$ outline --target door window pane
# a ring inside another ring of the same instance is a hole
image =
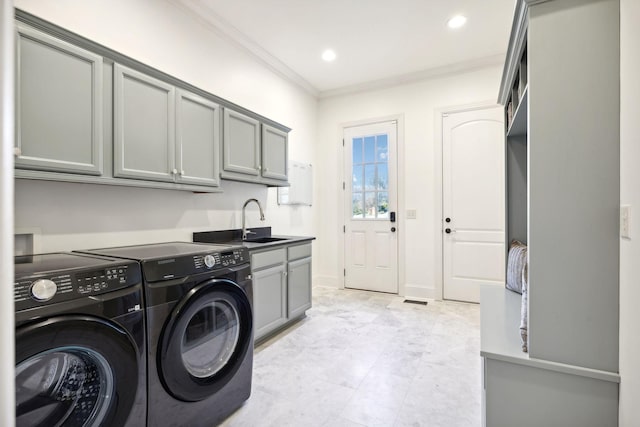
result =
[[[376,218],[376,204],[377,206],[376,199],[376,193],[374,192],[366,192],[365,195],[365,218]]]
[[[378,218],[388,218],[389,203],[388,196],[388,192],[379,192],[377,193],[378,197],[377,209],[378,213]]]
[[[388,144],[387,135],[386,134],[382,135],[378,135],[376,139],[376,162],[387,162],[388,154]]]
[[[353,141],[353,157],[352,161],[354,165],[363,163],[363,143],[362,138],[354,138]]]
[[[365,178],[365,189],[368,190],[375,190],[376,186],[376,169],[375,164],[370,164],[372,165],[366,165],[364,166]]]
[[[388,165],[389,149],[389,143],[387,134],[358,137],[352,139],[352,178],[353,218],[378,219],[388,219],[389,201],[389,169]]]
[[[352,196],[352,209],[353,215],[352,213],[353,218],[363,218],[364,209],[363,208],[363,193],[359,193],[354,192]]]
[[[387,190],[388,188],[388,167],[386,163],[382,164],[377,164],[377,189],[380,190]]]
[[[371,163],[375,162],[375,138],[374,136],[364,137],[364,144],[365,158],[364,156],[365,163]]]
[[[352,187],[354,192],[361,191],[363,191],[363,166],[361,165],[354,165],[353,167],[352,182]]]

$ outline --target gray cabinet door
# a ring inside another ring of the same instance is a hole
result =
[[[259,121],[229,109],[224,109],[224,114],[223,163],[223,170],[227,172],[234,172],[247,175],[256,176],[260,176],[260,123]]]
[[[102,175],[102,119],[102,57],[18,23],[16,38],[17,69],[16,84],[16,168],[96,175]]]
[[[262,129],[262,177],[276,179],[287,181],[288,134],[272,127],[263,124]]]
[[[286,280],[284,264],[253,273],[254,318],[254,328],[255,332],[254,336],[256,340],[264,336],[285,323],[287,319],[286,300]]]
[[[311,268],[312,264],[312,258],[308,257],[295,261],[288,262],[288,318],[294,318],[304,314],[305,311],[310,308],[312,304],[311,297],[312,272]]]
[[[174,131],[175,113],[175,90],[173,86],[136,71],[127,68],[119,64],[114,64],[114,176],[119,177],[173,182],[177,171],[175,167],[175,135]]]
[[[176,167],[178,171],[178,177],[177,182],[210,186],[219,186],[219,146],[220,128],[219,123],[220,109],[219,105],[189,92],[177,89],[176,122]]]

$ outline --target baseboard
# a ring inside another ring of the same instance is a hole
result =
[[[427,287],[409,284],[406,284],[404,288],[405,292],[404,295],[405,299],[424,302],[425,301],[442,299],[436,289]]]
[[[335,288],[339,290],[342,286],[338,278],[334,276],[328,276],[318,275],[314,276],[312,281],[313,287],[318,286]]]

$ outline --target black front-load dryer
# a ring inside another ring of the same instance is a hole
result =
[[[148,351],[148,426],[214,426],[234,411],[250,396],[253,358],[252,307],[252,287],[248,251],[243,247],[177,242],[90,250],[91,253],[127,258],[139,261],[143,272],[146,303]]]
[[[141,273],[138,263],[122,259],[66,253],[52,253],[15,257],[15,277],[14,290],[16,327],[15,346],[16,426],[70,426],[121,426],[136,427],[146,424],[146,352],[143,295]]]

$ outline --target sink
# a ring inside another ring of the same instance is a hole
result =
[[[267,237],[263,237],[259,238],[251,239],[246,239],[245,242],[250,243],[268,243],[280,241],[288,240],[287,238]]]

